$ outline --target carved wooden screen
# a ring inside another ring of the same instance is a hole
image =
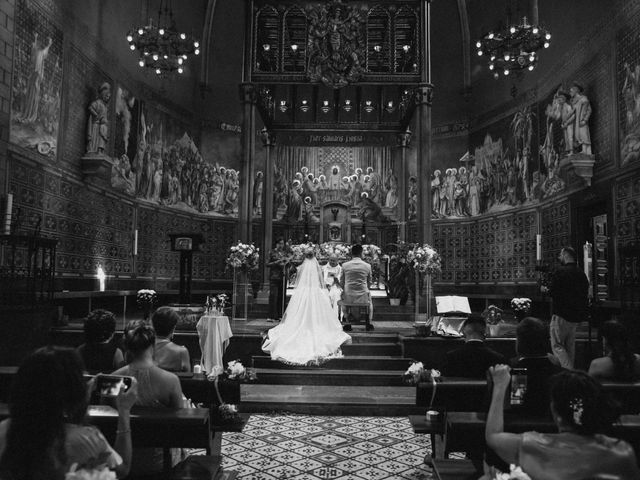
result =
[[[415,11],[407,7],[402,7],[397,12],[394,19],[394,31],[395,35],[394,42],[395,64],[395,73],[415,73],[419,71],[420,65],[419,44],[417,36],[418,28],[418,18]]]
[[[367,25],[366,29],[367,35],[367,72],[386,73],[391,72],[391,18],[389,12],[379,6],[369,11],[367,18]]]
[[[283,25],[284,29],[283,34],[283,70],[286,72],[304,72],[306,65],[307,41],[307,17],[301,8],[294,6],[285,12]]]
[[[280,18],[275,8],[266,6],[257,12],[256,16],[254,38],[254,47],[255,69],[258,72],[276,72],[279,70],[280,50],[280,41],[279,34],[281,30],[280,25]]]

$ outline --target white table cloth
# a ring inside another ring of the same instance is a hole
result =
[[[223,360],[223,354],[229,343],[230,338],[233,336],[227,316],[209,315],[203,315],[199,320],[196,326],[199,337],[199,342],[202,353],[202,363],[204,370],[208,373],[214,372],[214,368],[224,369]]]

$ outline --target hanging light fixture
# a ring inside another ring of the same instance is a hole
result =
[[[199,42],[190,35],[177,29],[173,15],[171,0],[160,0],[156,25],[150,17],[148,25],[135,27],[130,30],[126,36],[131,51],[139,51],[139,59],[138,63],[141,68],[148,68],[152,70],[158,75],[164,75],[174,72],[182,74],[184,70],[184,65],[190,55],[199,55]]]
[[[551,36],[548,30],[538,24],[538,9],[537,0],[533,0],[533,20],[530,24],[527,17],[523,16],[520,23],[511,22],[511,12],[509,6],[507,13],[507,27],[486,33],[483,37],[478,40],[475,44],[478,56],[485,56],[488,60],[488,68],[492,71],[495,78],[499,78],[501,72],[506,76],[513,72],[525,70],[533,71],[538,61],[538,50],[549,48]]]

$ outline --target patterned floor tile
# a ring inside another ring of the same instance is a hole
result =
[[[237,480],[403,480],[428,480],[432,478],[430,469],[422,462],[430,446],[429,437],[425,435],[414,435],[407,417],[325,417],[301,415],[251,415],[243,433],[224,433],[222,439],[223,468],[237,472]]]

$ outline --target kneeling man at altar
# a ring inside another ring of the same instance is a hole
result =
[[[366,323],[366,330],[373,330],[371,323],[373,315],[373,305],[369,287],[372,280],[372,269],[370,264],[364,261],[362,257],[363,251],[363,247],[359,244],[354,244],[351,249],[352,259],[342,265],[342,270],[341,283],[344,290],[342,294],[343,312],[343,317],[349,313],[343,305],[368,305],[369,314]],[[351,326],[347,323],[344,330],[350,330]]]
[[[339,302],[342,296],[342,289],[340,284],[340,280],[342,273],[342,268],[338,262],[338,259],[336,255],[331,255],[327,264],[322,267],[324,282],[326,286],[331,303],[331,305],[338,318],[341,319],[341,315],[340,311]]]

